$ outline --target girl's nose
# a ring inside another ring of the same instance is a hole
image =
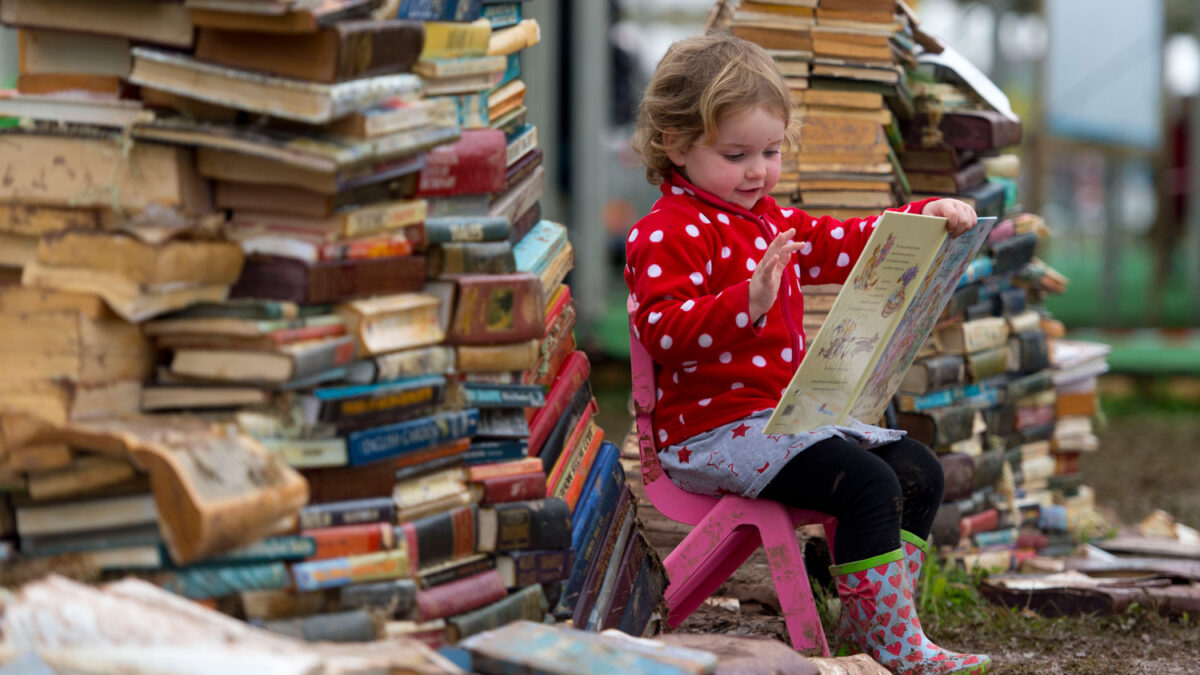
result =
[[[747,163],[746,168],[746,174],[747,178],[757,179],[765,174],[766,165],[764,160],[757,158]]]

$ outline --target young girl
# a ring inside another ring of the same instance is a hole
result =
[[[953,653],[934,645],[923,635],[912,596],[943,487],[942,471],[932,451],[899,432],[858,422],[794,435],[766,435],[761,431],[804,353],[802,284],[843,283],[861,253],[877,219],[817,219],[796,208],[780,208],[768,194],[780,177],[780,148],[790,134],[791,96],[771,57],[757,45],[727,35],[713,34],[679,41],[663,57],[642,100],[634,143],[652,184],[661,184],[662,198],[628,233],[626,274],[634,332],[656,362],[657,400],[653,415],[661,463],[670,478],[684,490],[707,495],[735,494],[776,500],[791,506],[825,512],[838,518],[833,571],[844,607],[835,639],[845,652],[861,649],[891,670],[902,673],[980,673],[990,664],[988,657]],[[975,226],[975,212],[961,201],[923,200],[898,210],[944,217],[953,236]]]

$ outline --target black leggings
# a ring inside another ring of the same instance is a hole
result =
[[[940,463],[928,447],[907,437],[891,444],[868,450],[842,438],[834,437],[813,445],[796,455],[758,495],[794,507],[827,513],[838,518],[833,555],[836,563],[841,564],[862,560],[898,549],[900,545],[899,532],[902,528],[922,538],[927,538],[943,494],[944,478]]]

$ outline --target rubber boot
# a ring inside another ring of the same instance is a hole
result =
[[[909,578],[911,588],[915,591],[919,588],[918,583],[920,572],[928,551],[929,542],[908,531],[900,530],[900,537],[904,554],[904,569]],[[852,627],[844,604],[832,639],[835,656],[850,656],[861,652],[852,639]]]
[[[892,672],[903,675],[982,675],[991,662],[988,657],[981,655],[961,654],[942,649],[931,642],[921,628],[914,601],[911,582],[906,572],[904,549],[897,550],[862,561],[831,567],[848,626],[846,640]]]

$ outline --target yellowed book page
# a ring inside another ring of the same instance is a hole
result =
[[[932,256],[946,235],[944,219],[885,211],[816,337],[764,430],[768,434],[798,433],[845,421],[861,387],[865,375],[874,369],[876,355],[901,316],[908,299],[927,270]]]

